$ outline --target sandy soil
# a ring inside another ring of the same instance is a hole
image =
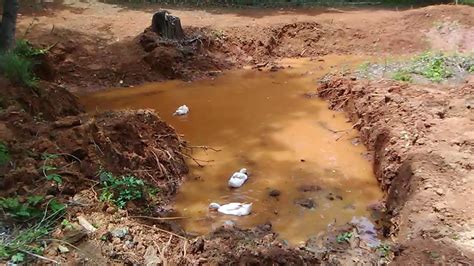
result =
[[[394,239],[390,255],[378,253],[369,249],[361,242],[337,243],[335,235],[355,228],[335,228],[300,247],[292,248],[278,241],[268,225],[249,230],[222,228],[212,234],[198,238],[188,236],[171,221],[134,218],[135,203],[122,212],[98,202],[94,186],[98,182],[97,171],[102,164],[118,174],[133,173],[166,191],[148,216],[161,217],[169,214],[168,204],[187,169],[184,163],[183,140],[151,111],[129,111],[91,115],[83,114],[73,96],[66,90],[84,91],[113,86],[128,86],[148,81],[157,81],[175,78],[192,79],[216,75],[222,70],[245,65],[272,65],[276,59],[287,57],[315,57],[331,53],[346,54],[395,55],[408,54],[430,49],[473,51],[473,8],[464,6],[436,6],[404,11],[378,9],[244,10],[169,10],[175,15],[181,17],[186,33],[197,41],[186,43],[162,43],[152,34],[145,32],[158,5],[140,9],[92,2],[61,6],[51,6],[41,10],[24,9],[20,17],[18,37],[27,36],[36,46],[54,45],[45,63],[51,83],[42,84],[38,97],[31,97],[29,92],[18,90],[3,80],[0,84],[4,87],[0,129],[1,136],[12,150],[13,165],[2,169],[2,196],[25,195],[34,189],[58,197],[65,202],[78,201],[95,206],[87,209],[81,204],[68,210],[68,219],[77,224],[77,217],[82,215],[102,227],[79,245],[79,250],[65,254],[58,254],[56,245],[50,242],[45,255],[62,262],[129,263],[165,262],[176,263],[255,263],[263,261],[268,264],[365,263],[378,263],[393,259],[397,264],[468,264],[474,259],[472,237],[473,210],[471,205],[473,148],[472,82],[456,87],[406,85],[388,81],[372,82],[347,78],[335,78],[319,88],[320,96],[329,100],[335,109],[343,109],[350,115],[366,144],[374,152],[374,169],[382,187],[387,193],[385,235]],[[51,190],[40,171],[43,152],[73,154],[79,161],[62,154],[54,162],[64,170],[65,184]],[[111,236],[110,231],[126,226],[130,230],[122,237]],[[65,237],[67,230],[59,229],[52,237]]]

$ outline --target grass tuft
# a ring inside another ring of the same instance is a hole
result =
[[[7,78],[13,83],[18,85],[22,85],[28,87],[36,87],[38,80],[32,71],[33,67],[33,62],[29,59],[18,55],[12,52],[8,52],[0,56],[0,69]]]

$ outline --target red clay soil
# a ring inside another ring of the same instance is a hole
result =
[[[37,13],[21,16],[19,20],[19,37],[29,28],[26,37],[38,46],[54,46],[51,50],[51,62],[57,68],[55,80],[74,90],[84,90],[111,87],[136,85],[148,81],[157,81],[169,79],[182,79],[189,80],[216,75],[219,71],[231,68],[266,63],[282,57],[311,57],[329,54],[399,55],[419,52],[432,48],[469,52],[473,49],[474,37],[471,30],[474,25],[473,7],[463,6],[442,5],[404,11],[398,11],[380,8],[364,9],[351,9],[239,10],[169,10],[172,14],[180,17],[188,39],[182,43],[159,42],[150,46],[155,40],[154,36],[142,32],[150,25],[153,12],[159,9],[160,5],[152,5],[142,9],[137,9],[94,2],[87,4],[78,2],[65,7],[52,9],[45,8]]]
[[[50,159],[48,163],[59,169],[61,175],[65,177],[65,183],[52,195],[61,194],[73,195],[83,189],[90,188],[90,184],[98,183],[98,170],[103,168],[117,175],[125,175],[132,174],[147,181],[151,184],[162,189],[164,200],[173,194],[180,182],[180,177],[188,171],[181,150],[184,146],[183,142],[171,127],[159,119],[153,111],[146,110],[113,112],[108,112],[97,114],[83,114],[74,96],[66,90],[45,83],[36,90],[40,96],[36,97],[30,89],[12,86],[2,79],[5,90],[1,91],[5,110],[0,115],[2,134],[1,139],[8,145],[14,164],[2,170],[2,196],[21,195],[35,190],[39,192],[44,187],[49,187],[41,168],[44,163],[43,154],[59,154],[58,158]],[[172,176],[173,182],[168,181]]]
[[[400,246],[400,252],[394,262],[401,265],[446,264],[470,264],[474,259],[472,222],[474,221],[474,206],[470,200],[474,186],[473,174],[474,164],[474,112],[474,84],[472,80],[461,86],[423,85],[402,84],[385,80],[377,81],[357,80],[347,77],[336,77],[320,86],[318,95],[329,100],[331,108],[346,111],[361,133],[361,138],[374,155],[374,167],[376,175],[388,195],[386,200],[387,214],[392,226],[385,231],[386,235],[392,237]]]

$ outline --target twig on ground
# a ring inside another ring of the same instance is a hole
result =
[[[220,149],[215,148],[208,146],[187,146],[187,148],[194,149],[192,148],[197,148],[205,150],[211,150],[217,152],[223,151]]]
[[[55,260],[49,258],[36,254],[33,253],[23,249],[19,249],[19,251],[20,251],[27,254],[40,259],[51,262],[55,264],[59,264],[59,262]]]
[[[175,236],[181,239],[187,240],[186,237],[184,237],[169,231],[156,227],[148,225],[141,223],[140,223],[142,226],[158,231],[170,234],[170,235]]]
[[[190,217],[159,217],[143,216],[129,216],[129,218],[142,218],[146,219],[161,220],[174,220],[183,219],[187,219]]]

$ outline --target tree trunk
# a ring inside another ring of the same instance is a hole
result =
[[[164,10],[158,12],[153,15],[152,22],[152,31],[158,33],[161,37],[174,40],[181,40],[185,38],[184,33],[181,26],[180,20],[178,17],[170,15],[169,11]]]
[[[15,42],[15,36],[16,22],[19,5],[18,0],[4,0],[3,10],[2,21],[0,25],[0,52],[5,51],[13,47]]]

